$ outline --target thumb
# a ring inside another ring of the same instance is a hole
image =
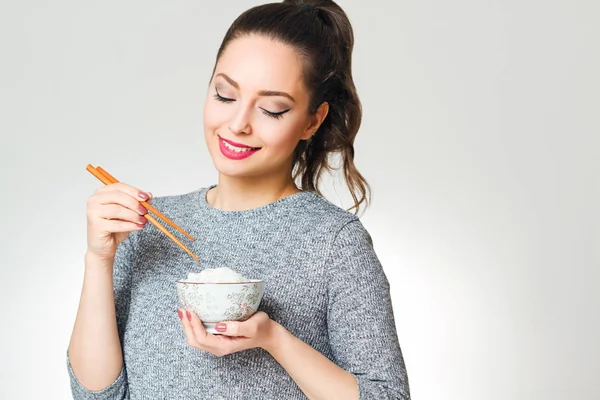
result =
[[[225,336],[240,337],[248,337],[248,330],[246,324],[238,321],[224,321],[216,324],[215,329],[221,334]]]

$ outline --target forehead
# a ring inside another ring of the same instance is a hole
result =
[[[234,39],[229,43],[216,64],[215,74],[224,73],[240,84],[241,90],[277,90],[297,94],[305,91],[302,76],[302,59],[294,48],[281,42],[259,35],[251,35]]]

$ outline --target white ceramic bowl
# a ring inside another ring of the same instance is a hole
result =
[[[258,309],[264,293],[264,282],[257,280],[249,280],[245,282],[225,283],[209,283],[189,282],[182,280],[176,282],[177,293],[182,306],[186,310],[194,311],[199,317],[208,333],[219,333],[214,329],[217,323],[225,321],[243,321],[251,317]]]

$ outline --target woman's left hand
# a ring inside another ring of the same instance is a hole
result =
[[[257,312],[252,317],[247,320],[242,322],[236,321],[227,321],[217,324],[216,329],[221,334],[213,334],[207,333],[198,316],[192,311],[179,309],[178,313],[181,320],[186,337],[188,345],[197,349],[211,353],[217,356],[222,356],[249,349],[256,348],[265,348],[273,344],[276,323],[264,312]]]

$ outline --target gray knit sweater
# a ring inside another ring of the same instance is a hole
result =
[[[124,355],[124,367],[116,381],[102,391],[94,392],[85,389],[76,379],[67,358],[67,363],[74,399],[186,400],[193,399],[306,399],[304,394],[281,366],[263,349],[252,349],[220,357],[189,347],[176,311],[180,307],[174,282],[204,268],[229,267],[247,277],[265,280],[265,292],[260,308],[300,339],[355,376],[359,385],[360,399],[409,399],[409,387],[404,363],[396,333],[388,282],[372,246],[370,236],[356,217],[312,192],[301,192],[256,209],[245,211],[221,211],[210,206],[206,201],[207,188],[183,195],[154,198],[152,204],[198,240],[184,242],[202,261],[197,263],[151,224],[132,234],[119,246],[114,267],[115,298],[118,327]]]

